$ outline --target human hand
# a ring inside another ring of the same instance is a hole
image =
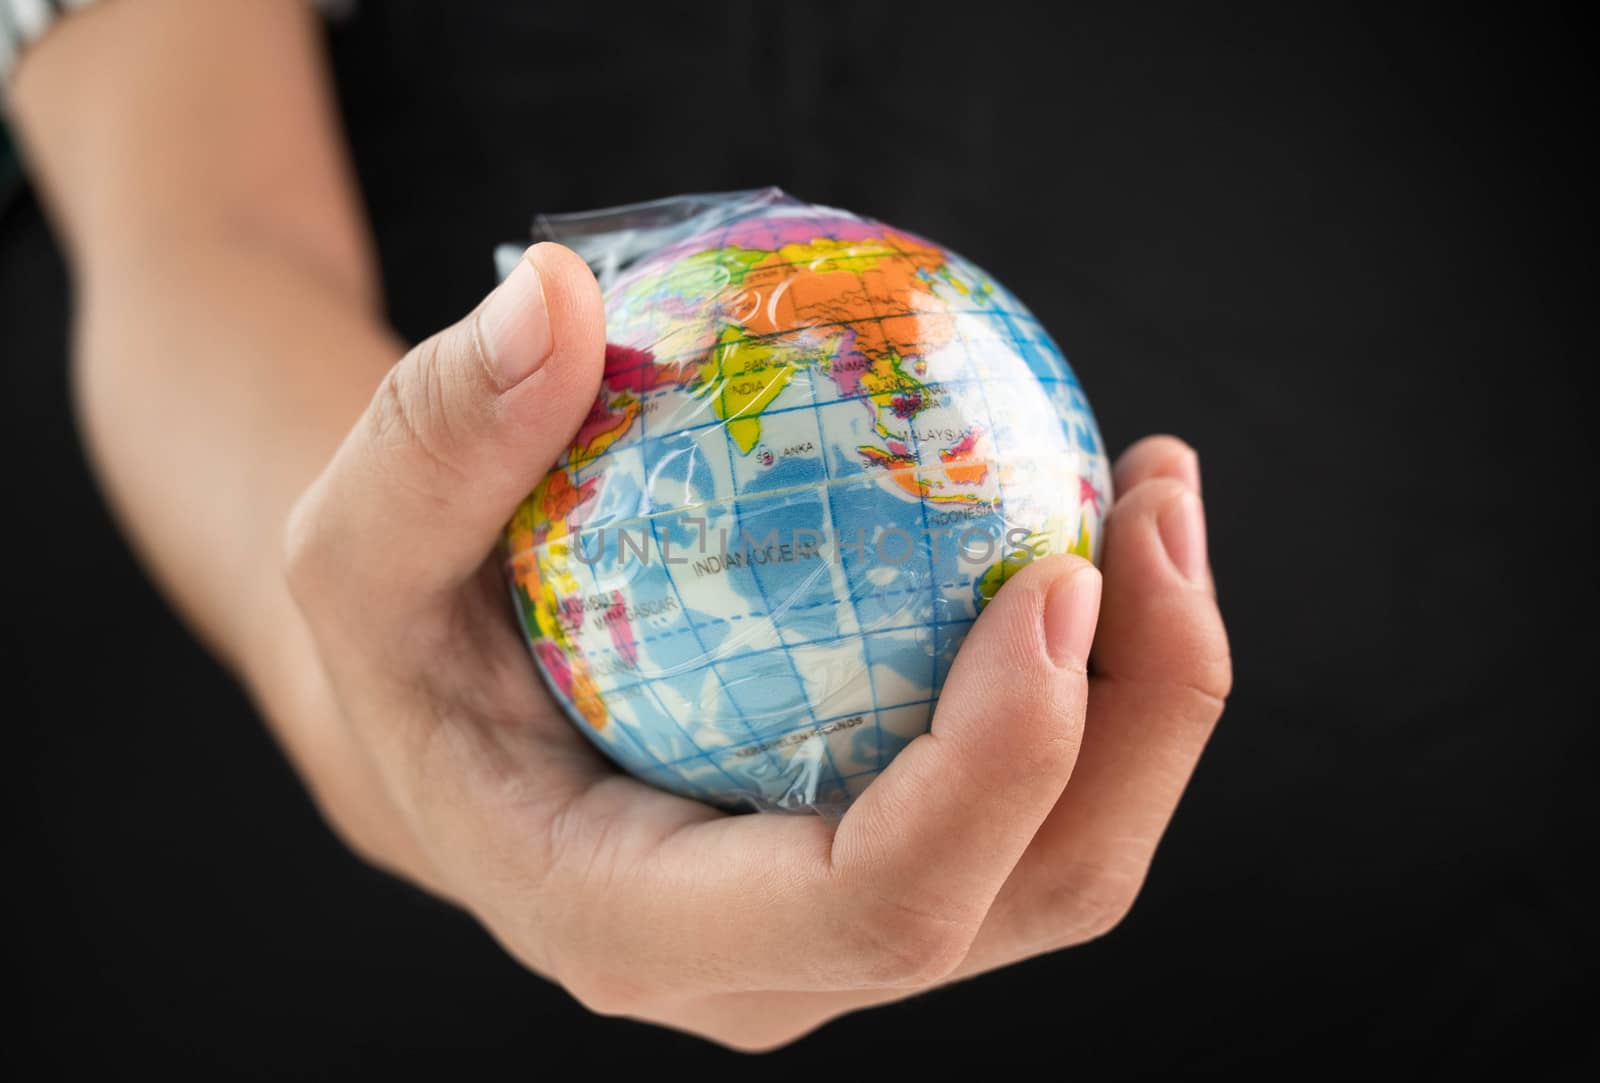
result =
[[[1117,467],[1123,495],[1107,521],[1105,601],[1092,680],[1085,672],[1101,596],[1101,573],[1076,557],[1047,557],[1012,578],[976,622],[950,673],[929,733],[908,744],[837,823],[811,816],[731,816],[618,775],[575,730],[545,692],[512,619],[493,552],[508,515],[558,457],[599,390],[604,314],[593,276],[567,249],[540,244],[472,316],[411,350],[392,371],[330,464],[297,504],[287,534],[287,572],[350,731],[370,755],[403,830],[408,856],[374,854],[473,913],[513,955],[600,1012],[629,1014],[751,1049],[779,1044],[850,1008],[896,997],[1105,932],[1127,909],[1229,687],[1227,646],[1210,588],[1193,453],[1167,438],[1137,444]]]

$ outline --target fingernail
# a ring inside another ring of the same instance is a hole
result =
[[[530,248],[512,271],[488,296],[480,312],[479,328],[487,360],[502,391],[515,386],[540,368],[554,348],[548,311],[539,271],[532,261]]]
[[[1207,544],[1203,510],[1200,498],[1194,492],[1185,492],[1167,502],[1157,515],[1158,530],[1170,560],[1185,577],[1196,585],[1204,585],[1207,565]]]
[[[1101,576],[1093,567],[1082,568],[1056,581],[1050,588],[1046,596],[1043,619],[1047,651],[1057,666],[1079,670],[1085,670],[1097,623],[1101,593]]]

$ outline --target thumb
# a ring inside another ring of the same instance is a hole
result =
[[[330,580],[382,585],[390,596],[400,583],[413,601],[454,586],[476,573],[514,509],[555,462],[593,403],[603,367],[604,315],[599,287],[584,261],[563,246],[542,243],[529,249],[514,269],[467,317],[414,347],[387,374],[366,411],[295,513],[290,529],[292,547],[311,552]]]

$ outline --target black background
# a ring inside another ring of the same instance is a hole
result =
[[[1582,72],[1574,28],[1553,17],[1483,25],[1326,9],[1246,15],[1211,8],[1144,9],[1113,24],[1070,9],[771,4],[625,15],[610,5],[370,5],[330,32],[339,86],[398,328],[419,337],[464,313],[491,284],[491,246],[526,235],[532,213],[771,183],[938,238],[998,274],[1046,321],[1073,360],[1115,450],[1150,431],[1179,432],[1201,450],[1217,577],[1235,648],[1238,688],[1131,918],[1106,940],[829,1026],[779,1056],[847,1077],[873,1049],[909,1072],[931,1057],[1018,1055],[1082,1080],[1345,1069],[1473,1076],[1589,1055],[1571,1000],[1592,960],[1579,881],[1594,853],[1579,837],[1589,776],[1592,485],[1576,370],[1591,341],[1587,186],[1573,165],[1593,130],[1572,114]],[[46,1074],[145,1061],[267,1077],[420,1072],[538,1078],[573,1053],[581,1070],[636,1055],[678,1067],[767,1072],[691,1038],[594,1016],[507,959],[470,920],[362,866],[332,839],[241,694],[166,611],[109,523],[82,463],[66,399],[67,276],[32,199],[0,218],[0,305],[7,437],[4,692],[10,953],[4,1057]]]

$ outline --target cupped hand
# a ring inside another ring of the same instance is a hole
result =
[[[837,823],[816,816],[728,815],[617,774],[567,720],[545,691],[513,620],[495,554],[504,521],[560,454],[597,395],[604,349],[601,295],[587,267],[566,248],[539,244],[469,317],[414,348],[391,371],[329,465],[296,505],[287,533],[287,573],[346,723],[381,778],[405,852],[370,855],[471,911],[518,960],[563,985],[591,1009],[656,1021],[746,1049],[780,1045],[838,1014],[1089,939],[1110,930],[1129,907],[1231,685],[1228,649],[1208,570],[1196,456],[1180,442],[1162,436],[1139,442],[1120,459],[1101,572],[1075,556],[1046,557],[1013,576],[976,621],[953,666],[928,733],[909,743]]]

